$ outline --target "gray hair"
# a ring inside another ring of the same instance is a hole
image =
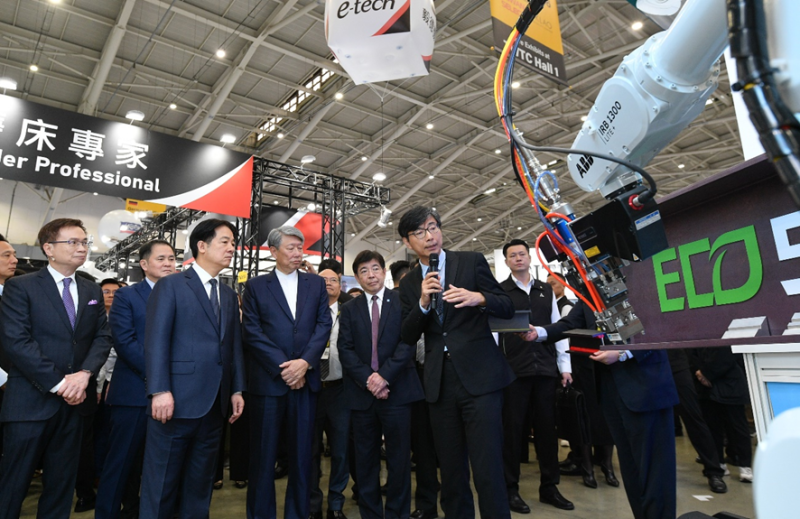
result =
[[[304,236],[300,230],[292,226],[280,226],[282,227],[275,228],[271,230],[268,236],[267,245],[271,247],[279,248],[282,242],[283,236],[293,236],[299,239],[303,245],[304,241]]]

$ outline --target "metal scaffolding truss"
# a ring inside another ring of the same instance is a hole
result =
[[[235,260],[235,269],[239,272],[247,272],[248,279],[264,271],[271,262],[263,258],[259,236],[263,207],[277,205],[295,207],[314,203],[314,210],[322,215],[322,244],[321,257],[344,260],[346,222],[348,218],[372,209],[387,205],[390,201],[390,189],[378,185],[349,179],[265,159],[255,158],[254,163],[251,215],[250,220],[239,220],[238,225],[240,243]],[[289,202],[281,204],[281,199]]]
[[[155,239],[160,239],[168,242],[175,248],[180,230],[185,229],[194,221],[201,218],[206,212],[177,207],[173,207],[149,220],[145,221],[140,230],[128,237],[94,260],[96,268],[102,271],[117,271],[120,279],[126,278],[127,270],[131,256],[137,254],[139,249],[146,243]],[[176,248],[183,250],[182,246]]]

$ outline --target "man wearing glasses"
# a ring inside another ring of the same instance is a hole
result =
[[[13,278],[6,283],[0,308],[0,345],[11,366],[0,419],[3,423],[4,454],[0,463],[0,519],[18,518],[34,471],[41,459],[44,474],[42,495],[39,499],[37,516],[57,519],[70,517],[81,443],[81,417],[88,414],[96,396],[93,379],[105,361],[112,344],[101,290],[98,285],[75,275],[76,270],[85,262],[90,245],[82,221],[74,219],[56,219],[42,227],[38,235],[39,243],[48,260],[48,267],[35,274]]]
[[[476,517],[469,481],[468,458],[472,467],[474,484],[478,494],[481,518],[510,519],[502,465],[503,430],[502,423],[503,389],[514,380],[514,375],[493,338],[488,322],[489,315],[509,320],[514,314],[514,304],[494,278],[483,254],[442,250],[443,239],[440,216],[434,209],[416,205],[403,215],[398,226],[400,236],[407,247],[419,256],[421,268],[413,270],[401,280],[400,293],[403,309],[402,341],[413,345],[425,333],[424,385],[442,477],[442,505],[446,517],[470,519]],[[431,271],[430,261],[435,255],[438,260],[438,272]]]

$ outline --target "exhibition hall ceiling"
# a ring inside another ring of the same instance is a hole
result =
[[[160,132],[219,145],[222,134],[234,135],[233,149],[296,165],[308,154],[316,158],[309,168],[369,182],[380,171],[392,193],[393,225],[408,205],[431,204],[446,217],[446,246],[488,252],[514,237],[534,238],[539,229],[538,220],[511,169],[508,146],[495,111],[491,88],[496,62],[488,0],[436,0],[438,32],[429,76],[369,85],[354,85],[326,47],[323,0],[60,0],[3,0],[0,4],[0,76],[18,81],[17,94],[36,102],[123,122],[129,109],[145,113],[141,126]],[[558,0],[569,87],[562,86],[518,66],[514,79],[521,85],[513,91],[517,123],[530,143],[569,147],[602,84],[611,77],[624,56],[659,29],[625,0]],[[743,161],[727,73],[723,65],[720,87],[699,118],[654,159],[647,169],[656,179],[662,196]],[[389,251],[399,247],[394,226],[376,227],[377,210],[347,220],[348,239],[358,238]],[[553,161],[563,194],[580,215],[603,203],[599,195],[581,192],[570,180],[561,156],[540,154],[542,163]],[[111,67],[102,85],[93,83],[107,63]],[[639,31],[631,27],[635,21],[645,22]]]

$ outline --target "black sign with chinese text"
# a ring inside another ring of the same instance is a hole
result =
[[[32,183],[126,198],[131,198],[249,218],[252,174],[252,157],[224,148],[149,131],[143,128],[66,111],[0,94],[0,177]]]

